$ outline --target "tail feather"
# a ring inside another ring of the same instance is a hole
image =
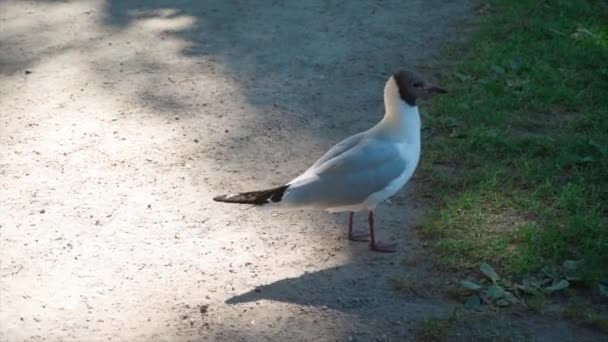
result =
[[[273,202],[280,202],[285,192],[289,185],[285,185],[280,187],[264,190],[258,191],[244,192],[232,195],[225,195],[217,196],[213,198],[214,201],[232,203],[262,205]]]

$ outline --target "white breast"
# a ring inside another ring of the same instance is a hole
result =
[[[418,144],[411,145],[407,144],[403,144],[401,150],[403,157],[407,162],[406,168],[402,174],[388,185],[387,187],[369,196],[365,201],[365,207],[369,210],[373,210],[380,203],[397,193],[409,180],[412,176],[418,164],[420,156],[420,145]]]

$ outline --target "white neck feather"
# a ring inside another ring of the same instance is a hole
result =
[[[393,77],[391,77],[386,84],[384,91],[385,115],[382,121],[373,129],[380,135],[391,138],[404,141],[409,144],[420,144],[421,122],[418,107],[410,105],[401,99],[398,87]]]
[[[399,94],[399,90],[396,82],[392,76],[391,76],[387,82],[384,89],[384,95],[385,113],[387,114],[391,113],[395,113],[399,111],[400,104],[398,103],[402,101]]]

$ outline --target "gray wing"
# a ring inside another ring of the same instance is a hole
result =
[[[314,169],[345,152],[356,146],[364,137],[364,132],[359,133],[347,138],[343,140],[339,143],[335,145],[329,150],[318,160],[312,165],[310,169]]]
[[[385,188],[405,171],[407,161],[402,156],[397,146],[385,140],[371,139],[360,137],[358,143],[333,158],[328,158],[322,163],[317,162],[309,171],[309,176],[299,179],[289,186],[287,195],[294,204],[316,206],[327,208],[360,204],[371,195]]]

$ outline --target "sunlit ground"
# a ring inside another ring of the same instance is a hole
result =
[[[210,2],[198,3],[98,1],[5,1],[0,6],[0,335],[1,341],[118,340],[131,341],[209,339],[343,340],[349,337],[411,337],[411,325],[424,317],[447,314],[449,307],[440,301],[396,296],[390,282],[391,276],[415,272],[423,282],[428,275],[426,264],[399,266],[404,256],[417,257],[419,246],[412,232],[417,210],[407,192],[379,210],[382,237],[396,239],[402,249],[394,256],[370,254],[365,246],[345,241],[346,217],[313,212],[271,214],[240,207],[221,206],[210,200],[217,193],[279,185],[300,173],[333,142],[373,124],[381,117],[381,86],[389,72],[431,56],[443,40],[449,26],[467,17],[469,6],[454,3],[437,9],[425,2],[397,3],[401,11],[375,4],[345,5],[339,8],[303,4],[293,5]],[[405,27],[416,29],[414,38],[403,34]],[[403,22],[402,13],[413,13]]]

